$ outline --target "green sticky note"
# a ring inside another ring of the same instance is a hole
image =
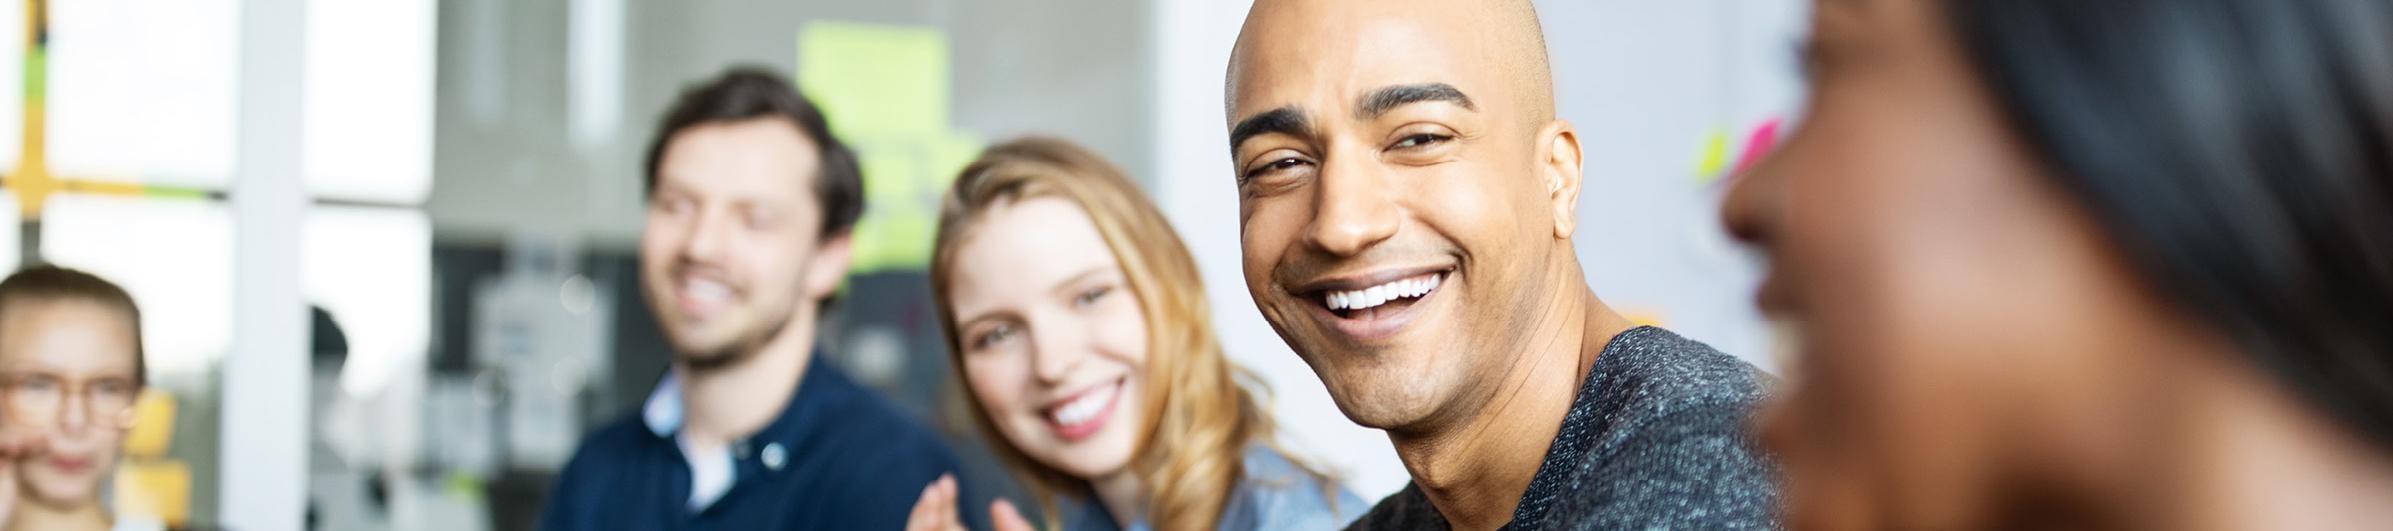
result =
[[[934,185],[942,194],[964,168],[979,156],[985,144],[978,137],[964,133],[951,131],[935,138],[931,155],[934,168],[938,173],[934,175]]]
[[[949,122],[949,41],[942,32],[925,27],[837,22],[811,22],[799,31],[797,82],[806,95],[824,109],[836,134],[843,136],[934,136],[946,130]]]
[[[982,144],[977,138],[950,130],[949,41],[940,31],[925,27],[815,21],[802,27],[798,36],[798,85],[828,116],[835,133],[857,151],[865,183],[866,209],[855,230],[853,271],[860,273],[924,268],[931,254],[939,204],[955,174],[977,156]]]
[[[1729,135],[1725,130],[1715,128],[1708,136],[1698,161],[1694,178],[1697,184],[1709,184],[1719,179],[1727,169],[1729,142]]]
[[[924,172],[914,154],[883,142],[858,143],[859,162],[865,178],[866,209],[854,230],[853,252],[854,256],[853,272],[864,273],[927,263],[930,235],[911,231],[922,223],[917,219],[925,216],[920,197],[924,193],[919,186]]]
[[[855,230],[853,271],[861,273],[926,267],[932,252],[940,204],[954,178],[981,151],[982,143],[977,137],[947,130],[938,134],[900,137],[870,136],[850,140],[857,150],[865,180],[866,211]]]
[[[446,476],[443,486],[443,491],[454,498],[461,500],[482,500],[485,496],[482,480],[468,473],[460,471],[452,471]]]

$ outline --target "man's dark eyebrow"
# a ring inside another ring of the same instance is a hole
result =
[[[1251,116],[1238,122],[1232,129],[1230,137],[1230,147],[1234,151],[1247,140],[1253,137],[1265,134],[1276,133],[1309,138],[1311,134],[1310,120],[1303,112],[1294,107],[1282,107]]]
[[[1468,110],[1476,111],[1475,105],[1469,97],[1451,85],[1435,82],[1416,84],[1387,86],[1368,92],[1358,99],[1356,114],[1358,118],[1365,120],[1375,119],[1394,109],[1408,104],[1437,101],[1449,102]]]

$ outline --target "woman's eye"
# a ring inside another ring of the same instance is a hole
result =
[[[1451,140],[1451,136],[1426,133],[1408,135],[1400,140],[1392,147],[1396,149],[1407,149],[1427,146]]]
[[[1083,292],[1074,300],[1076,304],[1083,307],[1091,306],[1112,292],[1112,288],[1110,286],[1094,288]]]
[[[1011,326],[997,326],[977,336],[972,343],[973,350],[982,350],[1011,337],[1015,333]]]

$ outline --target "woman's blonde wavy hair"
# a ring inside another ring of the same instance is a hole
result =
[[[1272,440],[1273,418],[1237,380],[1240,371],[1226,358],[1211,325],[1209,307],[1194,260],[1166,218],[1122,170],[1093,153],[1060,139],[1032,137],[992,146],[961,173],[942,205],[930,273],[936,309],[957,375],[963,374],[962,350],[949,294],[956,250],[982,215],[993,206],[1040,197],[1058,197],[1075,203],[1087,213],[1109,247],[1142,308],[1148,332],[1146,415],[1130,465],[1146,487],[1148,522],[1160,530],[1213,529],[1243,475],[1243,453],[1252,444]],[[975,424],[1003,462],[1025,481],[1053,528],[1057,523],[1056,498],[1059,494],[1090,500],[1089,483],[1029,458],[998,431],[984,407],[976,402],[969,409]]]

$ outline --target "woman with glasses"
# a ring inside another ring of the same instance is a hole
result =
[[[0,281],[0,522],[8,530],[128,530],[161,528],[160,523],[117,519],[101,502],[101,491],[115,471],[123,441],[132,423],[134,402],[145,382],[138,309],[126,291],[94,275],[43,264],[24,269]]]

